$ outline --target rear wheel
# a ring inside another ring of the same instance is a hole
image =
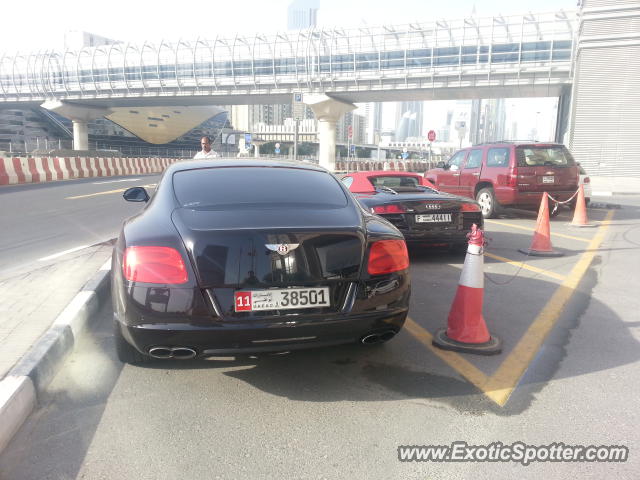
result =
[[[486,187],[479,190],[476,196],[476,200],[480,205],[483,218],[490,218],[494,217],[497,213],[498,209],[498,203],[495,197],[493,189],[489,187]]]
[[[114,335],[117,355],[119,360],[124,363],[133,364],[142,364],[151,361],[151,357],[142,354],[125,340],[118,325],[116,323],[114,330]]]

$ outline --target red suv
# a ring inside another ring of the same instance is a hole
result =
[[[544,190],[560,202],[566,200],[574,194],[578,188],[579,168],[572,155],[563,144],[521,143],[501,142],[478,145],[457,151],[447,162],[439,162],[437,167],[426,172],[424,176],[442,191],[476,199],[481,206],[484,218],[491,218],[499,212],[501,206],[532,209],[538,208]]]

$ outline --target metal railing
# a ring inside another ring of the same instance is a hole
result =
[[[312,89],[333,86],[335,82],[348,81],[357,87],[358,81],[371,81],[417,74],[433,78],[445,72],[456,72],[460,75],[491,75],[505,71],[525,71],[548,72],[550,77],[561,66],[568,73],[571,69],[576,23],[574,12],[557,11],[549,13],[457,19],[402,25],[348,29],[324,28],[265,35],[203,38],[187,41],[134,44],[123,43],[58,52],[46,50],[28,54],[0,55],[0,100],[45,98],[95,98],[146,94],[192,95],[209,91],[265,88]]]

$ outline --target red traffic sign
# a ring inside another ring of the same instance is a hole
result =
[[[430,130],[428,133],[428,140],[431,142],[435,141],[436,137],[436,132],[434,130]]]
[[[348,136],[349,139],[353,138],[353,127],[350,125],[349,125],[347,130]]]

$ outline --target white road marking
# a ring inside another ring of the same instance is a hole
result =
[[[38,259],[38,261],[47,261],[64,255],[84,249],[90,246],[91,245],[85,245],[81,246],[69,249],[52,255],[44,257]]]
[[[126,179],[116,180],[97,182],[92,182],[92,184],[97,185],[113,183],[128,182],[132,182],[142,180],[139,178],[136,178],[132,179]]]

